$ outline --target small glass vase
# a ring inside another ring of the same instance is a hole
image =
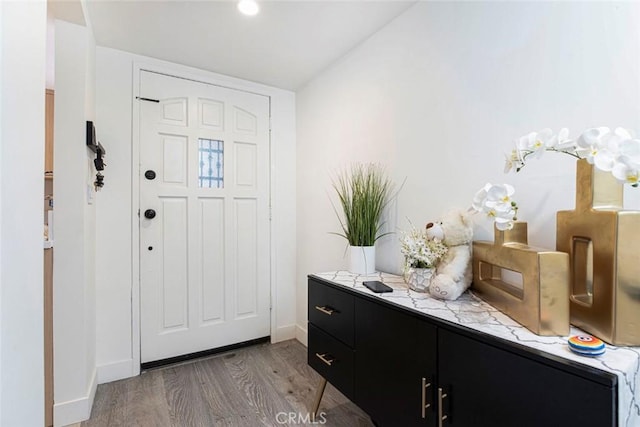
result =
[[[405,281],[408,285],[410,289],[419,292],[426,292],[429,288],[432,278],[435,272],[435,268],[419,268],[409,267],[405,274]]]

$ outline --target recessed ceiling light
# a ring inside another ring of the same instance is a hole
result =
[[[245,15],[252,16],[256,15],[259,11],[259,6],[255,0],[240,0],[238,3],[238,9],[241,13]]]

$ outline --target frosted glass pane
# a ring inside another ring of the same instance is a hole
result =
[[[224,188],[224,142],[220,140],[212,140],[199,138],[199,171],[198,175],[199,187],[204,188]]]

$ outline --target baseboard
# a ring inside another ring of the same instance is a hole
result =
[[[275,333],[272,335],[271,340],[272,343],[275,343],[292,339],[296,338],[296,324],[278,327],[275,329]]]
[[[306,347],[308,346],[307,335],[307,330],[299,325],[296,325],[296,329],[295,338],[300,342]]]
[[[90,418],[93,403],[97,387],[97,370],[94,370],[85,397],[80,398],[64,402],[54,404],[54,427],[59,427],[66,426],[86,420]]]
[[[134,376],[133,371],[133,359],[127,359],[103,365],[97,366],[97,378],[98,384],[102,384]]]

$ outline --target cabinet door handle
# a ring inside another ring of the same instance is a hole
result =
[[[316,356],[323,362],[327,365],[332,367],[332,363],[336,361],[336,359],[331,356],[327,353],[319,354],[321,353],[316,353]],[[329,356],[329,358],[326,357]]]
[[[335,310],[326,305],[324,306],[315,306],[315,309],[322,312],[323,313],[328,315],[332,315],[335,311]]]
[[[447,415],[443,413],[443,399],[447,397],[447,393],[444,393],[442,388],[438,388],[438,427],[443,427],[443,423],[448,417]]]
[[[422,380],[421,385],[422,389],[421,410],[421,415],[424,420],[426,417],[426,410],[431,407],[431,403],[427,403],[427,389],[431,387],[431,383],[426,381],[428,380],[427,379],[423,377]]]

